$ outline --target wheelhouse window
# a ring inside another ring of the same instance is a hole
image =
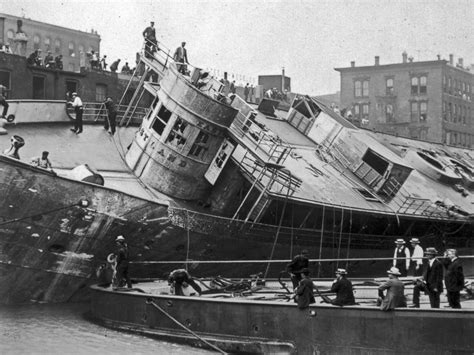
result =
[[[170,111],[163,105],[160,109],[155,120],[155,121],[152,126],[153,130],[161,136],[172,114],[172,112]]]
[[[96,93],[95,98],[97,102],[104,102],[107,97],[107,85],[101,84],[97,84],[96,87]]]
[[[183,148],[187,140],[186,135],[187,134],[186,129],[188,125],[181,117],[177,117],[172,129],[166,140],[166,142],[175,147],[181,149]]]
[[[393,78],[387,78],[386,81],[386,95],[390,95],[389,96],[394,94],[394,82]]]
[[[200,158],[203,158],[209,147],[209,136],[208,134],[203,132],[204,131],[200,131],[195,141],[190,150],[189,155]]]

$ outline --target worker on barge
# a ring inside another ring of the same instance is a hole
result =
[[[287,265],[286,270],[290,275],[293,286],[293,291],[298,287],[299,283],[302,279],[301,273],[303,269],[308,269],[309,265],[308,250],[302,250],[300,254],[295,256],[291,262]]]
[[[183,269],[176,269],[171,272],[168,278],[168,283],[171,287],[172,293],[174,292],[175,295],[184,296],[183,288],[190,286],[200,295],[202,291],[201,287],[196,283],[187,270]]]
[[[126,284],[128,288],[132,288],[132,284],[129,275],[128,271],[129,265],[129,252],[127,243],[125,242],[125,238],[121,235],[115,239],[117,247],[116,254],[115,252],[116,260],[116,287],[122,287]]]
[[[330,291],[336,293],[336,298],[333,300],[331,300],[331,304],[339,306],[350,305],[354,305],[356,304],[351,281],[347,279],[346,274],[347,276],[347,271],[339,267],[336,271],[336,279],[332,286]]]
[[[314,284],[309,275],[309,268],[305,268],[301,270],[300,276],[301,274],[301,279],[295,291],[295,301],[297,304],[299,309],[304,309],[308,308],[310,304],[315,303],[314,290]]]
[[[398,268],[394,267],[387,271],[388,276],[389,280],[383,284],[378,288],[379,298],[377,303],[383,311],[389,311],[399,307],[407,307],[406,299],[404,293],[404,284],[399,278],[401,274]],[[387,292],[385,297],[383,291],[386,290]]]

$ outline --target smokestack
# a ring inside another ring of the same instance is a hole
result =
[[[375,64],[377,67],[380,63],[380,57],[379,56],[375,56]]]
[[[454,63],[454,58],[453,54],[449,54],[449,62],[452,66]]]
[[[355,67],[355,61],[351,61],[350,64],[351,62],[351,67]]]
[[[405,50],[402,54],[403,62],[403,63],[407,63],[407,54]]]

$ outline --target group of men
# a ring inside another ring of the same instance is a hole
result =
[[[27,65],[42,66],[46,68],[54,69],[63,70],[63,57],[61,53],[55,57],[53,56],[51,51],[48,51],[43,61],[41,54],[41,49],[38,49],[33,52],[30,55],[27,59]]]
[[[449,307],[456,309],[461,308],[460,299],[460,292],[464,287],[464,277],[462,265],[456,249],[447,249],[442,260],[437,260],[438,251],[431,246],[423,252],[418,238],[414,238],[410,241],[413,245],[412,258],[401,239],[397,239],[394,261],[394,266],[387,270],[388,280],[379,286],[377,305],[385,311],[400,307],[407,307],[407,303],[405,295],[405,283],[398,278],[403,275],[399,267],[406,271],[411,267],[417,277],[413,290],[413,302],[409,307],[420,308],[420,293],[423,292],[429,296],[431,308],[440,308],[440,296],[443,291],[443,278],[446,290]],[[303,250],[300,255],[295,256],[287,266],[293,285],[295,300],[301,309],[307,308],[310,303],[314,303],[314,285],[309,276],[309,267],[308,250]],[[323,299],[331,304],[340,306],[356,304],[354,296],[352,283],[347,279],[347,270],[338,268],[336,272],[336,278],[329,292],[336,294],[336,298],[332,300],[323,295]],[[428,262],[423,263],[424,256]]]

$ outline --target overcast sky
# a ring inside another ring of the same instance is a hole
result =
[[[204,1],[194,0],[184,1],[140,0],[100,0],[96,1],[74,0],[0,0],[0,12],[85,31],[96,29],[101,37],[101,54],[107,54],[109,63],[117,58],[134,63],[134,55],[142,45],[142,32],[152,19],[155,23],[158,39],[173,49],[183,41],[187,42],[189,60],[194,66],[216,69],[255,78],[259,75],[279,74],[283,66],[292,80],[292,91],[311,94],[333,93],[339,90],[339,73],[334,71],[334,67],[347,67],[353,59],[357,65],[373,65],[375,56],[379,54],[381,64],[400,62],[404,50],[416,60],[434,60],[439,53],[445,59],[452,52],[456,59],[463,56],[465,65],[474,63],[474,0],[425,0],[421,1],[367,0],[363,1],[313,0],[309,1],[287,0],[282,1],[218,0]]]

